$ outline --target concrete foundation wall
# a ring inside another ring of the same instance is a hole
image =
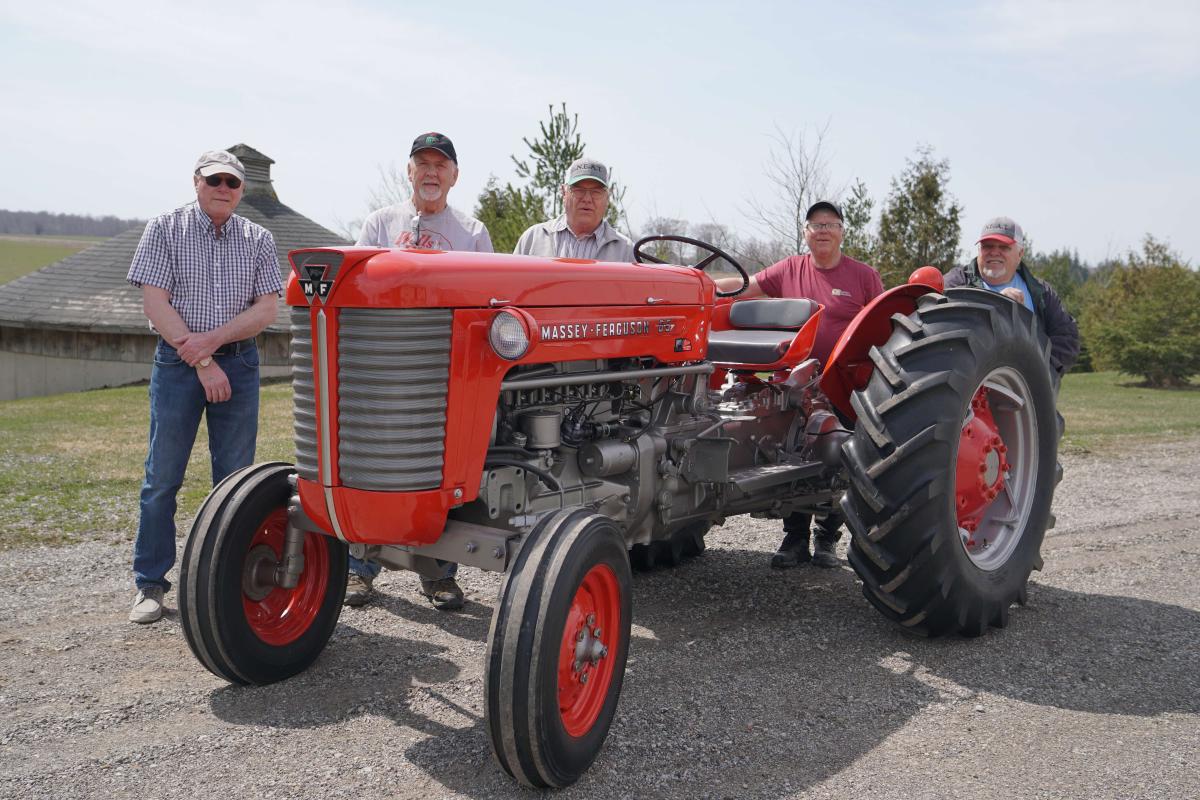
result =
[[[0,327],[0,401],[125,385],[149,380],[157,337],[143,334],[116,334]],[[291,371],[287,363],[288,334],[267,334],[259,337],[262,377],[289,376]]]

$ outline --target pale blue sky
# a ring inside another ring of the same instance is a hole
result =
[[[835,187],[862,178],[879,204],[916,146],[926,143],[951,164],[951,191],[964,206],[964,249],[987,217],[1003,213],[1019,219],[1041,250],[1072,246],[1091,262],[1122,253],[1150,232],[1200,262],[1200,4],[1194,0],[934,2],[525,3],[275,2],[228,4],[0,0],[0,118],[6,132],[0,154],[0,208],[149,217],[190,199],[190,167],[201,150],[245,141],[276,159],[275,185],[283,201],[329,227],[361,215],[380,166],[403,162],[414,135],[440,129],[457,143],[462,173],[450,203],[469,211],[489,173],[512,180],[511,160],[554,102],[578,113],[589,154],[610,163],[624,185],[634,227],[655,215],[725,223],[741,234],[755,233],[743,211],[770,189],[763,171],[774,131],[809,134],[827,124],[826,153]]]

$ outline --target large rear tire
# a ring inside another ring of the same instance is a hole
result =
[[[1058,429],[1048,360],[1049,344],[1033,315],[1022,306],[987,290],[957,289],[920,298],[914,314],[894,316],[890,340],[870,352],[875,368],[866,388],[851,396],[858,420],[853,437],[842,446],[851,484],[840,503],[853,536],[848,560],[863,581],[863,593],[878,610],[907,629],[923,635],[980,635],[990,626],[1005,627],[1012,603],[1024,603],[1029,572],[1041,568],[1040,545],[1051,521],[1050,506],[1060,472],[1056,464]]]
[[[623,539],[616,525],[608,518],[581,510],[567,509],[543,519],[528,536],[506,577],[492,621],[485,667],[486,720],[493,753],[500,766],[521,783],[534,787],[563,787],[576,781],[595,759],[604,742],[617,706],[625,668],[631,623],[631,576]]]
[[[289,478],[296,471],[292,465],[276,462],[251,466],[235,472],[215,488],[201,506],[188,537],[181,566],[179,609],[185,635],[194,655],[214,674],[236,684],[266,684],[293,676],[308,667],[323,650],[336,625],[345,591],[347,575],[347,556],[345,544],[316,532],[306,532],[303,548],[305,564],[297,586],[288,590],[276,584],[273,568],[282,555],[287,524],[287,505],[293,491]]]

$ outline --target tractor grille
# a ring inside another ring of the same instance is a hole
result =
[[[449,309],[345,309],[339,309],[338,372],[339,391],[338,408],[340,477],[342,485],[365,490],[413,491],[440,487],[442,479],[452,313]]]
[[[313,342],[308,307],[293,307],[291,311],[291,359],[294,411],[294,433],[297,471],[301,478],[314,481],[318,479],[318,427],[315,410],[315,395],[313,365]]]

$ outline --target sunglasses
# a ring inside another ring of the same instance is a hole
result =
[[[236,190],[242,185],[242,181],[237,177],[227,175],[216,174],[205,176],[204,179],[208,186],[213,187],[219,187],[223,181],[227,187],[232,190]]]

